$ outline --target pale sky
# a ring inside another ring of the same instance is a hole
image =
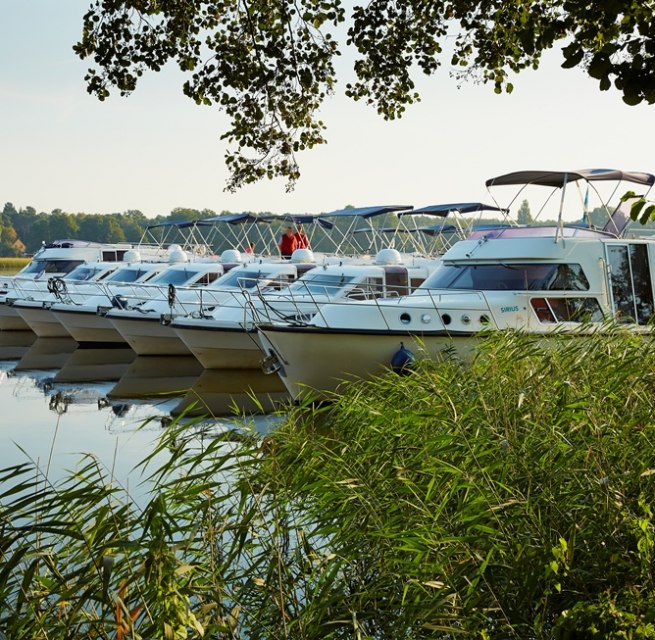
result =
[[[598,167],[655,172],[654,154],[655,106],[627,107],[616,91],[603,92],[579,70],[562,70],[558,54],[549,55],[539,71],[522,73],[514,79],[514,93],[496,96],[491,85],[464,85],[460,90],[445,68],[419,84],[424,101],[408,108],[401,121],[385,122],[371,108],[343,97],[345,77],[322,110],[328,144],[299,156],[302,175],[295,191],[286,194],[284,180],[265,181],[232,194],[225,192],[224,143],[219,139],[225,128],[225,118],[217,108],[199,107],[182,94],[182,77],[174,70],[143,77],[136,91],[126,99],[114,94],[103,103],[87,94],[83,77],[90,62],[77,59],[71,47],[79,38],[88,0],[0,0],[0,207],[6,202],[47,212],[57,208],[72,213],[110,213],[138,209],[149,216],[168,213],[177,206],[219,211],[325,212],[351,205],[403,204],[418,207],[445,202],[488,201],[484,180],[513,170],[563,170]]]

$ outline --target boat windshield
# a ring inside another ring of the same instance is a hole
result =
[[[533,263],[496,263],[492,264],[461,265],[457,264],[441,264],[419,288],[481,290],[519,290],[562,291],[583,291],[589,289],[589,283],[580,265],[559,263],[555,264]]]
[[[89,264],[81,264],[66,275],[66,280],[77,281],[88,281],[96,278],[96,276],[107,271],[107,266],[96,266]]]
[[[198,269],[192,269],[187,268],[183,269],[169,269],[158,275],[150,281],[153,284],[157,284],[166,285],[170,284],[177,285],[184,284],[196,276],[199,271]]]
[[[258,282],[271,276],[270,272],[265,271],[241,270],[233,269],[217,281],[216,280],[216,285],[221,287],[230,287],[248,289],[255,287]]]
[[[347,276],[343,274],[327,274],[313,271],[308,273],[288,287],[287,291],[292,294],[311,294],[335,296],[341,290],[354,280],[354,276]]]
[[[152,269],[147,269],[136,267],[126,267],[119,270],[109,276],[106,280],[108,282],[114,282],[127,283],[136,282],[147,274],[151,274],[153,273]]]
[[[32,261],[19,272],[19,275],[49,273],[60,273],[67,274],[79,265],[84,264],[84,260],[37,260]]]

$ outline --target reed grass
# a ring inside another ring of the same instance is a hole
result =
[[[136,501],[90,456],[65,480],[53,485],[30,463],[3,470],[0,479],[0,627],[12,638],[429,638],[655,638],[653,509],[655,494],[655,350],[649,338],[620,333],[541,340],[510,333],[486,337],[472,362],[417,363],[414,374],[352,384],[332,405],[295,407],[284,424],[263,438],[247,431],[199,440],[193,424],[174,423],[142,465],[149,489],[146,501]],[[154,458],[165,451],[169,460],[152,469]]]

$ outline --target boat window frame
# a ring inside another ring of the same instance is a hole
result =
[[[541,324],[560,324],[565,322],[582,324],[592,322],[603,322],[605,318],[600,302],[596,296],[535,296],[530,298],[530,307]]]
[[[290,284],[288,290],[289,294],[303,295],[307,294],[314,295],[324,295],[330,297],[337,297],[339,293],[350,287],[356,279],[356,276],[343,273],[336,273],[338,274],[319,272],[309,272]]]
[[[432,272],[418,289],[439,289],[477,291],[536,291],[581,292],[590,290],[590,284],[581,264],[576,262],[558,262],[501,261],[497,262],[471,263],[443,263]],[[524,286],[517,286],[520,279],[514,278],[511,282],[497,277],[491,277],[494,273],[498,274],[500,269],[506,269],[510,271],[525,271]],[[478,270],[490,272],[484,277],[470,278],[470,286],[461,286],[465,277],[470,276]],[[566,283],[556,284],[559,278],[560,282],[565,279]],[[536,271],[538,270],[544,271],[540,276]],[[532,275],[528,277],[530,271]]]

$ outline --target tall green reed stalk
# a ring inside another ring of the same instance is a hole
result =
[[[12,638],[460,638],[655,638],[654,529],[655,349],[647,338],[617,332],[609,335],[538,339],[510,333],[484,338],[473,362],[418,363],[413,375],[352,384],[332,405],[318,409],[307,404],[291,410],[287,420],[268,437],[228,433],[197,446],[190,425],[177,424],[164,434],[158,448],[143,461],[150,493],[143,503],[133,500],[90,456],[65,481],[53,486],[28,464],[6,469],[0,479],[0,627]],[[168,462],[152,468],[154,459],[166,451]]]

